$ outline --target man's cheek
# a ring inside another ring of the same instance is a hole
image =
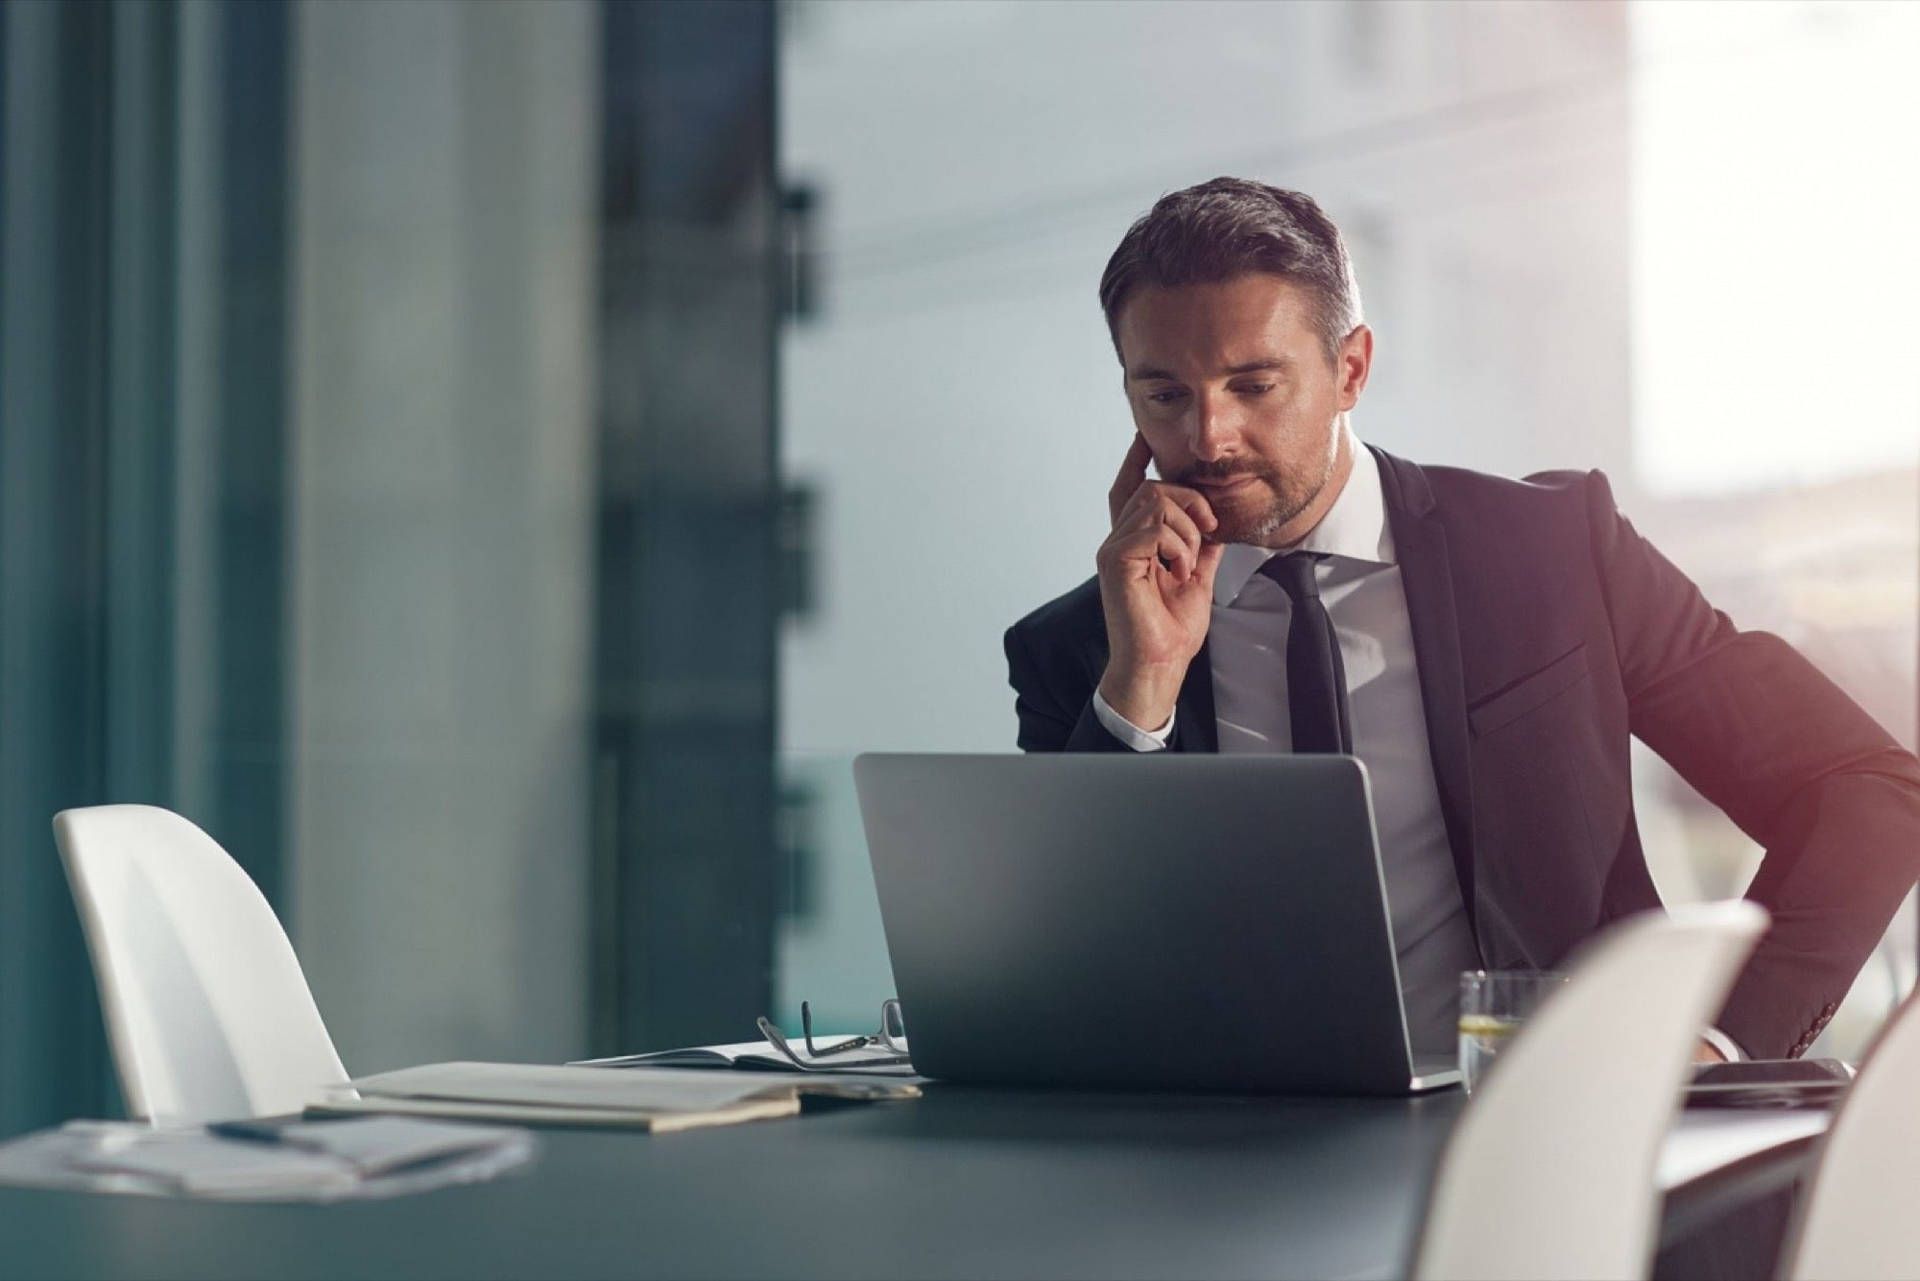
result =
[[[1142,436],[1147,442],[1151,456],[1150,471],[1153,478],[1167,483],[1178,470],[1164,461],[1168,456],[1155,443],[1152,437],[1142,430]]]

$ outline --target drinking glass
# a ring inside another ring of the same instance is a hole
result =
[[[1565,974],[1543,971],[1478,971],[1461,973],[1458,1031],[1459,1065],[1465,1090],[1470,1094],[1489,1069],[1495,1057],[1546,996],[1566,980]]]

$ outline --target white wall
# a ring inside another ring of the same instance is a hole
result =
[[[595,9],[570,0],[471,5],[417,0],[346,4],[307,2],[297,13],[293,539],[291,576],[293,793],[291,890],[294,942],[350,1072],[442,1058],[563,1059],[586,1049],[586,732],[590,599],[592,264],[597,94]]]

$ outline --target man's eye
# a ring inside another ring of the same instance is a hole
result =
[[[1163,405],[1170,404],[1184,396],[1183,392],[1176,390],[1163,390],[1149,393],[1146,398],[1152,403]]]
[[[1274,384],[1270,382],[1265,383],[1242,385],[1234,389],[1239,394],[1264,394],[1273,390]]]

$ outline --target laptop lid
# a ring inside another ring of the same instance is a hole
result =
[[[1451,1082],[1444,1065],[1424,1065],[1416,1078],[1408,1042],[1365,768],[1352,757],[1092,754],[1006,755],[866,754],[853,764],[888,946],[917,1071],[956,1081],[1111,1088],[1394,1095]]]

